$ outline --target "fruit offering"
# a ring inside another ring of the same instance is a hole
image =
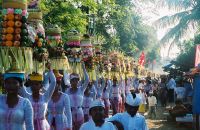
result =
[[[1,46],[6,46],[10,47],[13,46],[20,47],[18,46],[25,47],[30,46],[29,43],[28,33],[27,26],[27,20],[28,14],[26,9],[7,8],[6,9],[5,7],[2,11],[3,16],[2,27],[2,38]]]
[[[67,55],[67,56],[69,60],[69,62],[74,63],[80,63],[82,59],[82,54],[80,46],[81,44],[80,42],[81,38],[79,33],[77,32],[79,31],[73,30],[72,30],[68,32],[67,36],[67,40],[66,44],[67,48],[66,47]]]

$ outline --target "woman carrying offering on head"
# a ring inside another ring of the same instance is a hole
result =
[[[41,91],[43,87],[43,83],[42,85],[43,79],[43,75],[37,74],[31,74],[30,77],[30,84],[32,92],[32,94],[30,94],[26,91],[25,87],[22,87],[22,90],[21,88],[20,92],[24,98],[25,97],[28,98],[32,104],[33,109],[34,113],[34,129],[37,130],[49,130],[50,128],[50,127],[45,117],[47,113],[47,107],[48,103],[51,98],[55,88],[56,84],[56,79],[52,69],[50,63],[47,63],[46,66],[49,70],[47,78],[49,78],[44,80],[49,80],[50,78],[49,86],[46,92],[42,93],[41,92]]]
[[[49,100],[48,107],[48,121],[51,127],[51,130],[71,130],[72,128],[72,116],[71,112],[70,101],[69,96],[61,91],[61,86],[63,74],[62,76],[59,72],[60,71],[54,70],[54,73],[56,77],[56,87],[50,101]]]
[[[4,86],[7,93],[8,94],[2,95],[0,95],[0,119],[0,129],[3,130],[34,130],[33,123],[33,110],[30,101],[27,99],[19,96],[18,93],[19,89],[23,86],[24,74],[25,73],[5,73],[4,76]]]
[[[87,71],[86,71],[84,63],[83,62],[82,66],[84,74],[84,80],[83,84],[80,84],[79,80],[80,80],[79,74],[73,73],[70,76],[70,83],[71,87],[67,89],[66,93],[69,95],[71,108],[72,114],[73,130],[79,130],[80,126],[84,123],[84,115],[82,107],[83,103],[83,99],[85,90],[87,88],[89,81],[89,77]]]

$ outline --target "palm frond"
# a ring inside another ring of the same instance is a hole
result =
[[[178,10],[178,11],[182,10],[186,10],[191,8],[195,6],[196,5],[198,0],[161,0],[160,5],[163,7],[168,7],[170,9]]]
[[[192,29],[193,31],[195,30],[196,32],[197,27],[197,23],[195,19],[194,14],[190,14],[184,17],[185,18],[180,19],[180,21],[176,26],[171,29],[170,30],[161,40],[160,42],[163,43],[169,42],[169,40],[173,40],[175,42],[179,41],[178,40],[187,38],[188,35],[190,35]]]
[[[167,55],[169,58],[170,52],[172,50],[173,46],[181,43],[180,40],[176,40],[174,39],[170,44],[168,50],[168,55]]]
[[[164,16],[154,22],[153,25],[158,28],[164,28],[175,24],[176,23],[182,18],[190,14],[191,10],[187,10],[189,11],[183,11],[170,16]]]

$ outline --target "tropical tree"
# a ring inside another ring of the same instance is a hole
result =
[[[185,41],[180,44],[179,45],[181,51],[180,55],[176,58],[175,65],[182,71],[189,71],[189,69],[194,67],[195,59],[195,49],[196,45],[200,43],[200,35],[196,35],[194,39],[192,39]]]
[[[68,31],[72,29],[75,29],[79,31],[80,32],[84,32],[86,31],[86,27],[87,23],[86,15],[83,14],[85,13],[82,13],[81,9],[74,5],[76,4],[72,2],[64,2],[60,1],[54,2],[51,0],[44,0],[46,1],[42,1],[40,7],[41,5],[41,9],[43,12],[43,20],[46,27],[48,27],[48,24],[58,24],[62,29],[63,35],[67,34],[67,30]]]
[[[71,0],[70,2],[46,0],[41,2],[41,9],[44,15],[44,22],[46,26],[50,23],[57,24],[62,28],[63,36],[64,40],[68,31],[72,29],[76,29],[83,34],[88,32],[88,28],[90,24],[89,18],[92,16],[94,24],[94,32],[97,42],[104,42],[103,46],[105,50],[116,49],[125,52],[123,53],[131,54],[136,57],[140,54],[141,51],[145,50],[146,54],[150,51],[152,46],[157,43],[157,39],[155,37],[155,30],[148,26],[143,24],[141,17],[137,14],[132,6],[132,0],[102,0],[102,2],[91,0]]]
[[[169,16],[165,16],[156,21],[155,23],[157,27],[161,27],[163,28],[167,27],[171,27],[166,34],[161,40],[161,43],[165,43],[167,42],[171,43],[170,47],[171,46],[174,44],[179,42],[179,40],[188,38],[188,36],[192,33],[190,32],[195,32],[197,31],[200,18],[200,14],[199,16],[200,10],[200,1],[198,0],[161,0],[160,5],[161,3],[162,7],[167,7],[176,11],[177,13],[174,14]]]

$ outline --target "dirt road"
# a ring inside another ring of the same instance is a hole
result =
[[[150,130],[194,130],[191,128],[185,128],[188,127],[184,125],[186,124],[182,124],[178,125],[174,122],[171,122],[167,121],[166,116],[163,115],[163,113],[165,110],[164,108],[158,107],[157,110],[157,117],[154,119],[149,119],[148,116],[144,116],[146,117],[148,126]]]

